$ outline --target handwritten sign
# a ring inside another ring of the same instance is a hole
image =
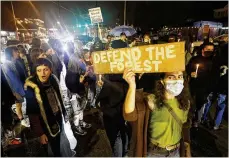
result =
[[[94,70],[96,74],[114,74],[123,73],[124,69],[129,67],[133,69],[135,73],[139,73],[166,72],[181,71],[185,70],[185,53],[184,42],[177,42],[175,43],[159,44],[135,47],[109,50],[105,51],[93,52],[92,55]]]
[[[203,30],[203,34],[208,34],[210,29],[209,25],[204,25]]]
[[[99,7],[95,8],[92,8],[88,10],[89,12],[90,17],[92,25],[93,24],[99,23],[103,22],[103,16],[102,18],[101,8]]]

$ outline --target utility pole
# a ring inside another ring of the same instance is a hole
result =
[[[11,2],[12,11],[13,15],[14,21],[16,32],[15,30],[16,34],[16,39],[18,36],[18,29],[16,23],[16,19],[14,11],[14,9],[12,1]]]
[[[124,25],[126,25],[126,1],[124,1]]]
[[[99,37],[99,22],[97,25],[97,37]],[[97,6],[97,0],[96,1],[96,8]]]

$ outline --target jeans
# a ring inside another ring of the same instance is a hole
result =
[[[180,157],[180,149],[179,147],[173,151],[166,151],[166,149],[155,148],[149,147],[148,146],[148,150],[147,157]]]
[[[226,105],[226,95],[224,94],[218,94],[217,99],[216,111],[215,118],[215,125],[218,126],[221,124],[222,119],[223,115]],[[207,102],[205,105],[204,113],[203,118],[204,122],[207,118],[207,117],[210,107],[212,104],[212,99],[211,101],[210,97],[208,97]]]
[[[115,117],[113,118],[106,116],[103,115],[104,126],[106,131],[106,133],[110,142],[111,147],[112,149],[113,157],[123,157],[127,155],[129,142],[130,138],[128,137],[130,137],[127,125],[126,126],[124,119],[120,117]]]
[[[95,91],[95,85],[89,85],[88,90],[87,97],[89,105],[89,107],[94,107],[95,109],[95,101],[94,98],[95,100],[95,95],[96,91],[95,93],[96,89]]]
[[[209,94],[207,93],[205,89],[201,88],[196,88],[191,91],[192,95],[195,97],[195,106],[196,104],[195,110],[194,121],[199,122],[201,121],[201,118],[203,114],[203,107],[206,102],[207,99],[206,99]]]

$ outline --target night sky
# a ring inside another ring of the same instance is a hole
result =
[[[132,24],[145,28],[157,28],[165,25],[170,26],[184,26],[187,19],[193,19],[194,21],[203,20],[213,20],[213,9],[223,8],[229,2],[225,1],[206,1],[198,2],[190,1],[176,2],[170,1],[166,2],[152,1],[127,1],[127,23]],[[55,26],[57,21],[70,25],[82,24],[82,25],[90,23],[90,19],[88,16],[88,9],[96,6],[101,7],[104,20],[104,24],[109,25],[115,25],[117,17],[120,19],[120,24],[123,25],[123,19],[124,1],[88,1],[72,1],[68,2],[64,1],[39,1],[32,1],[33,5],[37,8],[38,12],[36,13],[33,9],[31,5],[28,1],[21,2],[15,1],[13,3],[15,11],[16,18],[39,18],[44,20],[47,28]],[[10,6],[10,1],[6,2],[1,2],[1,26],[2,30],[12,30],[14,29],[11,5]],[[73,14],[58,6],[58,2],[59,5],[71,10],[78,16],[74,18]]]

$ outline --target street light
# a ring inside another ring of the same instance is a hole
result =
[[[58,20],[57,23],[58,24],[60,25],[60,22]]]

